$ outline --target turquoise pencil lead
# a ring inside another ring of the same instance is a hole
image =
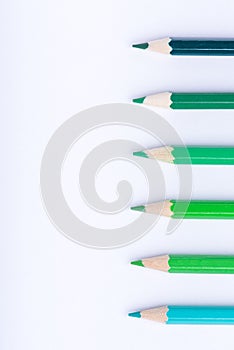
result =
[[[131,312],[133,313],[129,313],[128,316],[130,317],[141,318],[141,313],[139,312]]]

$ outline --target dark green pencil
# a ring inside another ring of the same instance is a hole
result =
[[[210,39],[202,38],[172,38],[168,37],[166,38],[160,39],[148,42],[137,44],[132,45],[133,47],[146,50],[149,50],[161,53],[174,55],[199,56],[234,56],[234,38],[227,39],[209,38]]]

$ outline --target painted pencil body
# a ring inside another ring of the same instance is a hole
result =
[[[200,201],[196,200],[194,201],[172,200],[166,200],[168,201],[158,202],[141,206],[133,207],[130,209],[134,210],[152,214],[165,216],[177,219],[234,219],[234,201],[206,201],[204,200]]]
[[[158,39],[153,41],[137,44],[132,45],[133,47],[146,50],[149,50],[165,54],[177,55],[194,56],[234,56],[234,39],[217,39],[213,38],[207,39],[203,38],[172,38],[168,37],[166,38]]]
[[[185,164],[224,165],[234,165],[234,147],[215,147],[193,146],[189,146],[185,147],[179,146],[168,146],[164,147],[160,147],[151,149],[144,150],[139,152],[134,152],[133,155],[152,159],[156,159],[162,161],[175,164]]]
[[[166,255],[153,257],[131,262],[131,264],[162,271],[172,273],[183,273],[216,274],[234,274],[234,256],[212,255],[171,255]]]
[[[157,107],[176,109],[234,109],[234,92],[226,93],[179,93],[163,92],[155,94],[134,99],[133,98],[133,102]]]
[[[167,324],[196,324],[225,325],[229,325],[234,324],[234,306],[175,306],[169,305],[171,306],[164,306],[132,313],[129,314],[130,317],[144,318],[149,320]]]

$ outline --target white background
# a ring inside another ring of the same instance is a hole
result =
[[[234,37],[234,2],[230,0],[165,1],[159,0],[101,0],[97,1],[53,0],[1,1],[1,96],[2,196],[1,260],[1,283],[0,314],[1,330],[0,349],[5,350],[126,349],[194,349],[200,348],[218,349],[233,345],[233,328],[229,326],[166,326],[126,317],[129,311],[166,304],[234,304],[234,276],[171,275],[128,265],[131,260],[163,253],[234,253],[234,223],[230,221],[186,221],[171,235],[165,235],[167,219],[162,219],[144,238],[124,248],[107,251],[89,249],[78,245],[62,236],[51,223],[43,209],[39,186],[40,162],[46,145],[53,132],[72,115],[94,105],[116,102],[128,103],[132,98],[158,91],[234,91],[234,58],[208,58],[168,57],[129,48],[132,42],[142,42],[159,37],[180,36]],[[234,111],[158,111],[172,124],[187,144],[212,144],[233,145]],[[202,167],[196,166],[193,172],[193,198],[234,199],[233,175],[234,167]],[[116,183],[105,193],[112,174],[116,176],[116,165],[109,169],[97,179],[97,192],[106,200],[115,200]],[[173,196],[178,191],[173,182],[173,169],[169,166],[164,167],[168,196]],[[130,129],[123,134],[127,138],[151,145],[149,136]],[[146,187],[134,183],[135,205],[143,200]],[[134,167],[125,171],[124,164],[119,164],[120,171],[126,179],[134,177]],[[90,221],[90,214],[86,218],[82,205],[78,208],[85,221]],[[129,223],[139,214],[128,211]],[[101,134],[104,142],[107,133],[104,129]],[[86,143],[96,141],[87,137]],[[81,151],[85,155],[84,146]]]

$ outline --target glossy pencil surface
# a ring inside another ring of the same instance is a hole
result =
[[[181,146],[167,146],[165,147],[160,147],[152,149],[145,150],[133,153],[133,155],[152,159],[156,159],[162,161],[170,163],[179,164],[188,164],[211,165],[234,165],[234,147],[219,147],[189,146],[185,147]]]
[[[230,256],[208,255],[209,256],[201,255],[169,255],[169,259],[168,262],[169,268],[168,272],[175,273],[197,273],[202,274],[200,273],[211,274],[234,274],[234,256]]]
[[[174,55],[197,56],[234,56],[234,38],[225,39],[227,38],[171,38],[169,37],[139,44],[134,44],[133,47],[145,50],[150,50],[162,53]]]
[[[234,324],[234,306],[168,306],[168,310],[167,315],[168,320],[165,322],[168,324],[214,324],[212,325],[219,324]]]
[[[182,147],[174,146],[173,149],[172,154],[174,158],[174,164],[186,164],[190,162],[193,164],[216,165],[234,165],[234,147],[193,147],[195,146]]]
[[[173,273],[183,273],[216,274],[234,274],[234,256],[216,255],[177,255],[172,254],[168,255],[162,255],[135,261],[132,261],[131,264],[144,267],[166,272]]]
[[[169,44],[172,48],[171,55],[185,55],[206,56],[230,56],[234,55],[234,39],[180,39],[172,38]]]
[[[173,213],[172,218],[204,219],[234,219],[234,201],[190,201],[192,202],[171,200],[172,205],[171,210]]]
[[[178,92],[162,92],[154,94],[133,99],[134,104],[135,103],[164,108],[179,109],[234,109],[234,92],[203,92],[205,93],[197,92],[190,93]]]
[[[234,93],[171,93],[171,102],[172,102],[170,107],[173,109],[234,109]]]
[[[146,205],[143,205],[130,208],[133,210],[157,215],[161,215],[178,219],[178,218],[183,219],[234,219],[234,201],[218,201],[194,200],[190,201],[180,200],[168,200],[163,202],[158,202]]]
[[[149,320],[167,324],[193,324],[226,325],[230,325],[234,324],[234,306],[179,306],[169,305],[141,311],[139,312],[134,312],[129,314],[130,317],[144,318]]]

